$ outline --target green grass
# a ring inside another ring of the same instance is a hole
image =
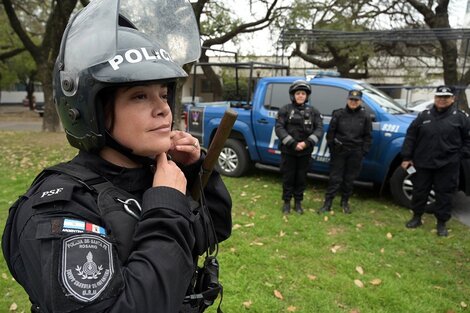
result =
[[[371,189],[357,187],[351,202],[354,214],[346,215],[337,210],[334,214],[319,216],[314,212],[321,206],[326,183],[310,178],[304,201],[306,213],[300,217],[294,213],[284,218],[281,214],[281,187],[279,173],[255,171],[243,178],[224,178],[233,198],[233,237],[220,245],[221,280],[224,286],[223,311],[227,313],[240,312],[292,312],[429,313],[468,312],[470,303],[470,229],[453,218],[449,223],[450,236],[442,239],[435,234],[435,218],[427,215],[421,228],[414,230],[405,229],[404,224],[410,217],[410,212],[393,204],[388,196],[380,197]],[[17,197],[26,190],[32,180],[42,167],[71,158],[76,151],[69,147],[61,134],[0,132],[0,193],[0,225],[3,230],[8,208]],[[3,258],[0,263],[0,312],[8,312],[12,303],[18,304],[17,312],[29,311],[28,299],[20,287],[12,280]],[[358,287],[354,280],[360,280],[364,287]],[[216,312],[215,306],[208,311]],[[334,208],[339,204],[337,199]]]

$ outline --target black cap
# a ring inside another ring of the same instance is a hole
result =
[[[358,90],[350,90],[348,95],[348,99],[352,99],[361,100],[362,98],[362,92]]]
[[[451,86],[447,86],[441,85],[443,86],[438,86],[435,93],[435,96],[454,96],[455,92],[455,88]]]

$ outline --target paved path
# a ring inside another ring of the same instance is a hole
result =
[[[42,130],[42,121],[28,121],[24,122],[18,121],[0,121],[0,130],[15,131],[36,131],[38,132]]]

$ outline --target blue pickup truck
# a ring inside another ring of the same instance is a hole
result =
[[[220,102],[216,105],[204,104],[196,104],[187,108],[187,130],[201,141],[203,147],[208,148],[227,106],[238,112],[238,117],[219,157],[217,168],[223,175],[235,177],[241,176],[247,172],[253,164],[258,164],[278,167],[280,163],[279,141],[274,130],[276,116],[279,108],[289,102],[288,87],[296,80],[307,78],[287,76],[263,78],[258,81],[250,105],[233,102]],[[348,90],[359,89],[363,91],[363,105],[373,120],[373,142],[370,150],[364,161],[358,181],[372,183],[382,191],[384,187],[388,186],[394,199],[399,204],[409,208],[412,188],[410,176],[400,168],[401,159],[400,152],[408,126],[417,115],[402,107],[381,91],[367,83],[356,80],[318,75],[313,77],[307,77],[312,89],[310,102],[323,116],[325,135],[331,118],[332,111],[345,106]],[[313,151],[310,172],[328,176],[330,153],[324,135]],[[470,194],[470,165],[466,160],[461,167],[460,187],[466,194]]]

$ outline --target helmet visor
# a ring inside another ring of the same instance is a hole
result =
[[[76,16],[71,25],[65,42],[64,57],[65,71],[75,73],[86,68],[108,61],[116,55],[118,44],[117,28],[119,15],[125,19],[139,31],[145,34],[154,42],[168,51],[174,62],[181,65],[195,61],[200,57],[200,39],[197,24],[191,4],[185,0],[126,0],[122,1],[116,0],[93,0]]]

